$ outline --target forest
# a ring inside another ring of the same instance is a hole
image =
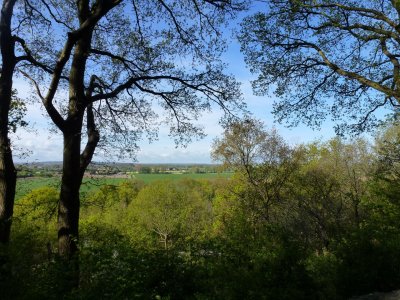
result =
[[[235,168],[233,177],[208,180],[163,180],[147,183],[132,179],[117,185],[103,185],[96,191],[82,197],[80,224],[79,263],[79,284],[65,274],[64,262],[57,256],[56,226],[58,190],[53,187],[36,188],[18,200],[15,206],[12,241],[7,264],[2,266],[1,290],[4,299],[59,299],[61,294],[66,299],[329,299],[344,299],[376,291],[390,291],[400,286],[399,259],[400,210],[398,198],[400,177],[399,162],[400,123],[396,122],[381,128],[373,143],[362,139],[346,142],[339,138],[291,147],[273,130],[262,129],[259,122],[247,120],[243,123],[235,123],[213,144],[213,156],[224,163],[221,168]]]
[[[356,299],[360,296],[400,291],[400,132],[400,0],[179,0],[2,0],[0,19],[0,299]],[[106,157],[120,164],[136,159],[142,140],[155,141],[164,133],[177,148],[206,137],[202,116],[216,116],[223,131],[210,146],[210,156],[219,167],[198,161],[188,177],[176,180],[182,172],[173,167],[167,169],[141,165],[135,172],[161,179],[144,182],[125,169],[125,180],[104,182],[89,190],[88,176],[114,175],[120,171],[99,165],[98,157]],[[46,117],[47,129],[55,137],[48,153],[59,152],[61,159],[51,174],[39,164],[29,169],[15,163],[39,143],[34,134],[38,113]],[[261,113],[266,106],[277,123],[293,128],[334,129],[336,136],[298,143],[282,136]],[[42,176],[41,182],[57,181],[56,185],[42,184],[24,193],[20,185],[35,174]],[[255,112],[248,109],[252,97],[245,88],[249,86],[253,96],[264,97]],[[253,77],[231,73],[241,59]],[[242,54],[233,56],[229,49],[238,45]],[[28,149],[18,149],[21,141],[27,140]]]

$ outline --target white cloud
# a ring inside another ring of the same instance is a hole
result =
[[[141,150],[137,156],[137,161],[145,163],[210,163],[210,149],[213,139],[221,135],[223,130],[219,124],[219,120],[222,115],[221,109],[216,108],[209,112],[205,112],[195,123],[204,127],[204,132],[208,135],[204,139],[190,143],[186,148],[176,148],[172,139],[168,135],[170,129],[166,126],[160,126],[159,140],[149,144],[145,138],[139,144]],[[275,126],[283,137],[291,144],[296,144],[313,140],[322,136],[326,138],[334,135],[332,124],[327,124],[321,131],[314,131],[304,126],[288,129],[281,125],[274,123],[274,118],[271,113],[274,97],[260,97],[253,95],[250,81],[256,77],[247,70],[244,64],[242,55],[237,44],[232,43],[229,52],[224,56],[224,60],[231,64],[226,71],[234,75],[242,84],[242,91],[249,110],[258,118],[264,122],[268,128]],[[30,156],[22,161],[62,161],[62,147],[63,143],[61,135],[49,134],[49,119],[45,116],[40,103],[33,103],[28,105],[28,111],[27,118],[37,130],[36,135],[31,132],[21,131],[18,140],[13,139],[13,143],[18,148],[27,149],[31,152]],[[18,91],[21,98],[28,97],[32,92],[30,86],[20,79],[14,81],[14,86]],[[155,107],[156,112],[162,115],[161,108]],[[103,160],[103,157],[95,156],[94,160]],[[22,160],[16,157],[16,161]]]
[[[62,147],[63,143],[61,135],[50,134],[48,130],[44,128],[41,129],[37,129],[36,132],[26,131],[22,130],[18,132],[18,137],[13,139],[13,145],[15,145],[15,149],[14,153],[16,162],[35,161],[61,161],[62,157]],[[30,154],[26,157],[20,157],[24,153]]]

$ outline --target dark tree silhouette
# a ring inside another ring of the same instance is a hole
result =
[[[366,1],[340,0],[272,0],[266,2],[264,11],[245,19],[240,36],[243,51],[250,69],[259,75],[257,80],[253,82],[256,93],[264,95],[271,88],[279,98],[274,107],[274,111],[279,121],[286,120],[294,126],[301,121],[312,126],[317,126],[329,115],[336,121],[338,133],[349,132],[356,133],[370,128],[378,118],[374,114],[379,108],[398,109],[400,97],[399,57],[400,29],[399,17],[400,13],[400,2],[396,0],[389,1],[379,0]]]
[[[25,42],[27,49],[41,47],[42,51],[37,59],[42,64],[34,63],[26,64],[22,72],[33,84],[50,118],[62,133],[64,139],[63,168],[58,219],[59,255],[70,259],[77,250],[80,199],[79,191],[85,171],[98,145],[110,144],[114,147],[122,145],[126,153],[135,148],[135,142],[142,132],[153,132],[152,128],[161,126],[154,108],[155,101],[163,108],[173,136],[178,143],[188,141],[191,137],[202,134],[201,130],[192,123],[201,112],[210,110],[214,102],[228,114],[243,107],[238,86],[232,77],[223,74],[224,67],[219,58],[225,47],[219,29],[238,10],[243,9],[243,3],[232,1],[199,1],[195,0],[179,1],[124,1],[118,0],[98,1],[78,0],[56,4],[49,1],[32,1],[28,3],[37,11],[41,11],[44,19],[48,18],[54,28],[45,43],[46,47],[34,40]],[[61,40],[64,47],[58,48]]]
[[[12,82],[15,69],[18,59],[15,54],[15,43],[11,31],[11,23],[14,7],[16,0],[5,0],[2,5],[0,20],[0,39],[1,57],[0,94],[0,243],[8,243],[10,234],[11,223],[12,219],[14,202],[16,183],[16,171],[14,166],[8,133],[9,128],[9,114],[12,97]]]

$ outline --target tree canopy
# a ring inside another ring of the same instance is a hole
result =
[[[107,150],[120,150],[129,155],[137,148],[135,143],[145,131],[152,139],[160,124],[161,114],[170,126],[171,135],[179,142],[189,141],[194,135],[202,135],[200,128],[192,124],[202,111],[211,109],[212,103],[217,103],[227,114],[243,107],[237,84],[231,75],[223,74],[224,67],[219,58],[226,47],[220,33],[221,28],[235,13],[243,8],[243,1],[135,1],[80,2],[77,7],[72,0],[61,4],[44,1],[31,1],[28,11],[32,13],[40,12],[39,16],[47,27],[49,38],[38,40],[36,36],[25,35],[23,43],[36,60],[25,66],[24,72],[34,84],[38,94],[54,123],[62,132],[67,126],[66,113],[72,102],[78,101],[80,106],[90,106],[97,129],[103,132],[99,146],[112,145]],[[71,80],[79,80],[71,71],[78,65],[82,66],[78,69],[80,83],[74,88],[79,88],[82,100],[65,99],[65,91],[71,88]],[[79,64],[76,57],[80,39],[87,42],[84,59]],[[76,63],[72,63],[75,56]]]
[[[346,132],[357,133],[371,128],[379,118],[374,114],[380,108],[395,110],[399,107],[400,93],[399,45],[400,41],[399,19],[400,9],[398,0],[387,1],[383,0],[362,1],[334,0],[272,0],[266,2],[262,11],[246,18],[239,36],[247,63],[258,78],[253,82],[254,92],[264,95],[271,89],[279,97],[274,106],[274,112],[279,121],[286,120],[291,126],[303,122],[311,126],[318,126],[330,115],[336,123],[336,132],[341,133]]]
[[[221,28],[235,13],[243,8],[244,1],[147,1],[137,0],[128,2],[123,0],[95,1],[83,0],[58,3],[51,1],[32,1],[25,2],[24,15],[37,15],[38,23],[37,28],[46,29],[48,37],[33,35],[25,30],[26,20],[21,15],[16,31],[21,52],[31,59],[20,68],[21,73],[30,80],[54,125],[61,131],[64,140],[63,169],[59,207],[59,254],[69,258],[77,249],[74,237],[78,238],[79,210],[80,205],[79,190],[86,169],[98,147],[108,145],[112,151],[119,150],[128,155],[134,153],[136,142],[144,131],[152,137],[162,123],[156,112],[157,102],[177,143],[186,143],[194,136],[202,136],[201,129],[193,123],[201,113],[211,109],[214,102],[229,116],[234,111],[244,109],[238,84],[233,77],[223,72],[224,66],[219,58],[226,46],[220,34]]]

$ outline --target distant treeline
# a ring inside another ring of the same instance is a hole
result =
[[[116,175],[114,174],[128,175],[136,173],[145,174],[162,174],[185,173],[193,174],[212,173],[216,173],[221,171],[221,166],[216,164],[195,164],[191,165],[179,164],[135,164],[113,163],[109,164],[105,163],[93,163],[88,167],[87,174],[90,175]],[[53,177],[61,176],[62,165],[58,163],[27,163],[17,165],[17,175],[19,178],[34,177]],[[225,173],[233,170],[224,170]]]

